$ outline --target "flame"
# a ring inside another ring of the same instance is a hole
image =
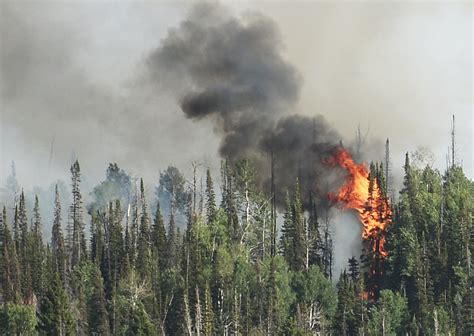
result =
[[[391,222],[392,212],[387,198],[380,187],[376,178],[371,178],[366,163],[358,164],[354,162],[349,152],[343,148],[338,148],[334,156],[328,159],[327,163],[331,165],[338,165],[347,171],[347,179],[336,195],[330,194],[329,196],[332,201],[342,204],[344,208],[356,210],[363,227],[362,234],[363,239],[370,244],[373,252],[377,252],[383,260],[388,254],[384,247],[386,242],[385,235],[387,227]]]

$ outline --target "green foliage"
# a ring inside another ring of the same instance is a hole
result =
[[[50,279],[48,279],[49,283],[45,292],[41,298],[39,303],[38,318],[39,322],[38,325],[39,333],[42,335],[75,335],[75,320],[71,312],[69,300],[62,283],[58,272],[53,272]]]
[[[109,326],[108,313],[106,308],[106,304],[102,276],[98,267],[95,267],[93,270],[91,288],[92,286],[92,292],[88,298],[88,310],[89,330],[90,334],[95,335],[107,335],[110,333]]]
[[[159,185],[156,190],[156,194],[165,212],[169,214],[174,210],[181,214],[185,213],[188,196],[188,193],[185,186],[186,180],[183,174],[179,170],[179,169],[173,166],[169,166],[165,171],[160,173]]]
[[[37,325],[37,321],[34,307],[32,306],[8,303],[4,308],[1,314],[0,321],[0,330],[3,335],[19,335],[30,336],[37,335],[36,327]]]
[[[407,299],[398,293],[394,293],[389,290],[381,290],[379,301],[369,310],[370,316],[368,327],[368,335],[401,335],[405,333],[405,329],[408,324],[409,319],[407,303]]]
[[[296,295],[296,302],[300,303],[300,308],[303,307],[308,310],[313,309],[319,309],[321,313],[321,319],[318,323],[317,329],[321,330],[321,329],[325,330],[334,316],[336,309],[336,305],[337,299],[335,291],[332,284],[324,275],[321,271],[318,266],[311,266],[308,270],[301,272],[295,272],[293,276],[292,283],[293,290]]]
[[[142,304],[137,305],[139,306],[132,306],[130,310],[128,321],[128,326],[125,332],[125,336],[149,336],[156,335],[156,330],[153,324],[145,310]]]
[[[160,175],[159,200],[152,222],[142,180],[132,203],[130,198],[131,178],[114,164],[108,167],[106,180],[94,189],[91,215],[90,244],[86,252],[82,227],[88,220],[80,212],[82,197],[79,190],[80,170],[77,161],[73,166],[73,201],[68,222],[70,230],[65,233],[58,187],[54,207],[51,243],[45,244],[41,233],[42,222],[39,212],[39,198],[35,199],[30,227],[28,223],[25,195],[21,193],[14,217],[8,222],[5,209],[0,221],[0,265],[1,295],[4,305],[1,315],[1,333],[9,335],[183,335],[187,334],[218,335],[226,334],[257,335],[281,334],[288,335],[468,335],[473,332],[474,238],[474,185],[458,166],[450,167],[443,175],[429,166],[413,167],[407,155],[403,188],[397,201],[393,203],[393,222],[389,225],[385,245],[388,253],[376,283],[381,297],[366,295],[368,270],[363,261],[351,257],[347,271],[343,271],[336,287],[330,280],[332,272],[332,241],[329,226],[320,227],[318,213],[320,206],[310,197],[309,204],[304,204],[297,179],[293,193],[287,195],[278,253],[274,253],[273,223],[275,219],[271,197],[259,189],[259,178],[249,160],[225,160],[222,165],[221,202],[219,207],[210,170],[206,171],[206,188],[194,198],[186,189],[186,179],[176,168],[170,167]],[[376,177],[386,193],[384,168],[379,164],[372,164],[369,188],[373,188]],[[180,217],[186,210],[187,230],[182,230]]]
[[[93,213],[98,210],[106,210],[110,202],[113,202],[118,199],[122,205],[126,205],[131,201],[132,191],[132,179],[126,172],[118,167],[116,163],[110,163],[106,173],[106,179],[94,188],[91,194],[93,198],[93,202],[88,207],[89,212]]]

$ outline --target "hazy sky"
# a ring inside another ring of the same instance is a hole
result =
[[[79,157],[87,188],[101,180],[108,162],[113,162],[155,184],[159,170],[173,163],[188,172],[194,159],[216,168],[218,143],[211,124],[186,120],[174,98],[150,88],[142,79],[146,71],[145,60],[172,28],[178,26],[192,6],[189,2],[57,1],[7,2],[0,3],[0,185],[9,172],[11,160],[15,160],[19,182],[27,187],[36,184],[44,186],[59,177],[68,180],[71,158]],[[382,159],[384,139],[390,137],[394,169],[401,167],[405,151],[413,151],[419,146],[429,147],[435,155],[435,166],[444,170],[449,142],[451,115],[456,114],[456,141],[457,157],[462,163],[468,176],[473,177],[473,148],[472,27],[473,7],[470,2],[315,2],[280,1],[276,2],[232,2],[224,4],[237,16],[247,15],[249,11],[259,12],[277,23],[281,34],[285,58],[301,73],[303,84],[295,113],[324,116],[347,142],[353,139],[359,123],[364,132],[368,127],[367,158]]]

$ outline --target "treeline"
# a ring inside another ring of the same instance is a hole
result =
[[[474,183],[467,178],[459,166],[453,165],[443,175],[428,166],[423,169],[412,167],[407,156],[403,189],[393,206],[393,221],[386,234],[387,257],[381,264],[375,286],[366,261],[368,252],[350,259],[336,286],[331,283],[333,268],[333,242],[328,218],[321,220],[320,208],[310,196],[309,206],[304,207],[298,180],[287,196],[282,228],[277,232],[277,213],[274,198],[258,189],[255,171],[249,161],[222,162],[219,201],[209,169],[201,192],[195,175],[188,189],[185,180],[176,168],[170,168],[161,175],[156,200],[147,200],[143,179],[134,191],[132,179],[114,163],[108,167],[106,180],[92,191],[94,202],[84,208],[80,186],[81,174],[77,160],[71,167],[71,203],[65,211],[57,188],[50,242],[43,241],[40,201],[36,196],[32,216],[28,219],[24,192],[20,193],[11,219],[4,206],[0,224],[1,332],[6,335],[354,335],[469,335],[474,332],[474,280],[472,254],[474,250]],[[372,300],[366,293],[376,286],[377,294]],[[183,229],[176,224],[182,219],[186,224]]]
[[[358,266],[367,260],[367,254],[361,256],[362,263],[354,258],[349,259],[347,271],[341,274],[338,284],[338,304],[335,317],[335,334],[340,335],[474,335],[474,262],[472,258],[474,250],[474,183],[465,176],[461,167],[453,164],[443,174],[427,165],[424,169],[411,166],[408,153],[405,158],[403,187],[399,194],[398,201],[393,204],[393,222],[387,229],[385,246],[388,254],[377,273],[368,274],[369,268]],[[376,302],[366,301],[366,291],[375,287],[378,293]]]

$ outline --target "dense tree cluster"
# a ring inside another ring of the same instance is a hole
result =
[[[235,162],[224,161],[221,170],[220,190],[216,190],[211,174],[207,169],[204,186],[198,191],[195,177],[190,186],[175,167],[161,174],[157,200],[149,202],[143,180],[138,180],[133,191],[134,180],[114,164],[109,166],[106,180],[92,190],[93,201],[85,214],[80,185],[81,171],[77,160],[71,167],[71,204],[62,204],[57,187],[50,242],[44,241],[39,198],[35,198],[32,219],[28,219],[24,192],[19,190],[15,196],[13,218],[8,218],[5,206],[0,221],[0,270],[1,296],[0,333],[10,335],[261,335],[275,334],[298,335],[471,335],[474,330],[474,276],[472,256],[474,249],[474,183],[464,176],[461,167],[453,165],[443,175],[429,167],[422,169],[411,166],[407,155],[403,188],[397,201],[393,203],[393,222],[388,228],[386,246],[388,256],[378,271],[376,298],[367,297],[371,268],[366,252],[359,258],[350,258],[335,287],[332,283],[333,244],[327,220],[322,224],[318,215],[318,207],[309,195],[310,205],[304,208],[299,181],[287,195],[282,227],[278,235],[276,228],[277,218],[273,192],[269,195],[259,190],[254,169],[248,159]],[[384,176],[382,168],[371,167],[371,175]],[[179,211],[185,219],[185,228],[176,224]]]

